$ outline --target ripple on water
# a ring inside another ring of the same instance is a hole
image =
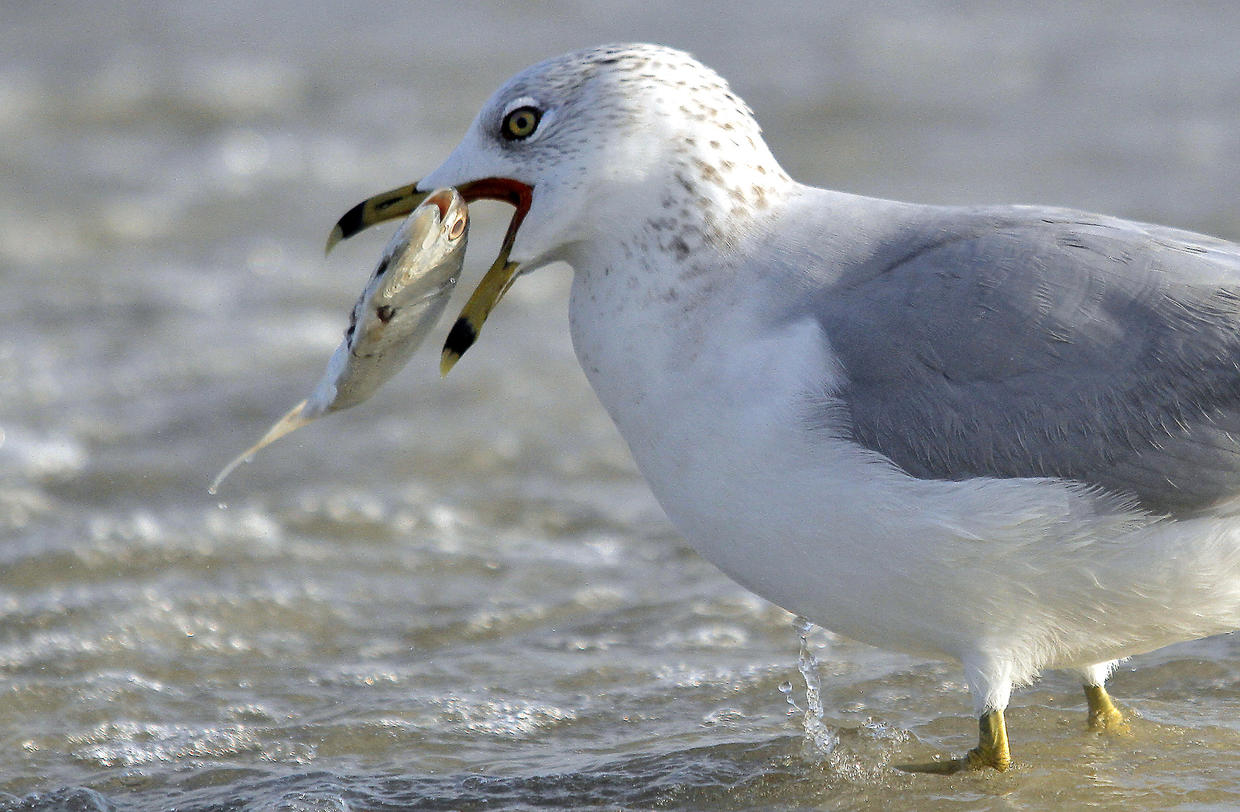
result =
[[[4,463],[11,473],[30,481],[62,479],[77,474],[85,468],[88,458],[86,447],[70,434],[42,434],[9,425],[0,430],[0,463]]]
[[[131,767],[155,764],[195,764],[213,763],[246,754],[265,761],[288,764],[306,764],[314,759],[315,749],[312,744],[285,739],[271,739],[269,730],[243,725],[219,726],[197,726],[181,724],[128,721],[103,722],[87,732],[66,736],[66,743],[72,757],[103,767]]]
[[[543,732],[577,718],[575,711],[550,705],[516,700],[480,700],[475,697],[449,696],[431,703],[438,706],[439,714],[435,724],[443,724],[461,731],[480,733],[503,738],[526,737],[538,732]]]

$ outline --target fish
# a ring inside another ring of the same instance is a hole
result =
[[[441,316],[462,269],[469,228],[468,206],[460,193],[451,187],[434,190],[412,211],[395,232],[352,311],[348,328],[312,393],[281,417],[262,438],[223,468],[207,490],[214,495],[226,477],[242,462],[250,461],[264,447],[321,416],[361,404],[402,369]]]

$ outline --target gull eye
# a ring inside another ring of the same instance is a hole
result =
[[[463,216],[458,216],[455,220],[449,227],[448,232],[448,238],[451,240],[455,240],[459,238],[464,231],[466,223],[466,218]]]
[[[541,116],[541,111],[534,106],[523,106],[512,111],[505,116],[501,125],[501,135],[507,140],[524,140],[533,134],[537,129]]]

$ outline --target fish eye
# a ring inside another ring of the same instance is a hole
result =
[[[538,108],[526,105],[513,110],[506,115],[501,124],[501,135],[507,140],[523,140],[531,136],[537,130],[542,114]]]
[[[466,216],[458,216],[449,227],[447,235],[450,240],[456,240],[463,234],[466,223]]]

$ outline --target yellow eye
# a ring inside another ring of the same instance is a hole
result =
[[[532,135],[536,130],[540,121],[541,113],[537,108],[530,106],[525,106],[516,109],[506,115],[501,125],[501,135],[508,140],[522,140]]]
[[[466,220],[466,216],[460,216],[449,226],[448,237],[451,240],[455,240],[459,238],[465,230]]]

